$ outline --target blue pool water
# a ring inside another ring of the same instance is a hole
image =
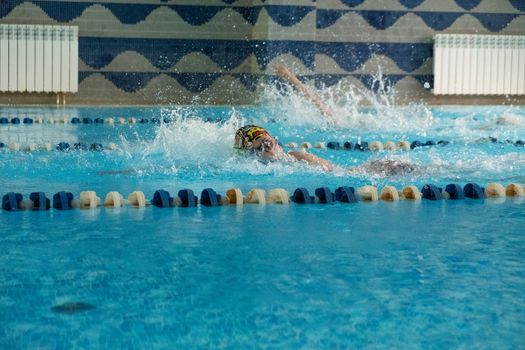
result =
[[[12,349],[129,348],[137,349],[212,348],[520,348],[524,345],[525,323],[525,236],[525,204],[522,198],[498,200],[482,200],[360,203],[356,204],[222,207],[218,208],[132,208],[37,212],[0,212],[0,348]],[[101,198],[114,189],[126,195],[136,189],[144,191],[149,199],[158,188],[176,194],[179,189],[212,187],[221,193],[234,186],[242,189],[282,187],[291,192],[297,187],[330,187],[392,184],[396,186],[477,182],[525,183],[525,148],[504,141],[525,140],[525,109],[514,107],[452,107],[430,108],[414,106],[401,108],[362,109],[343,118],[338,127],[326,125],[315,116],[297,116],[293,111],[257,108],[90,108],[46,109],[30,108],[2,109],[0,116],[119,118],[124,117],[168,118],[169,124],[103,125],[46,124],[38,125],[0,125],[0,141],[6,143],[83,142],[116,143],[117,151],[19,152],[4,150],[0,152],[1,193],[44,191],[49,195],[65,189],[78,195],[80,191],[95,190]],[[231,148],[235,127],[248,121],[265,125],[283,142],[348,141],[447,140],[450,145],[426,147],[406,152],[313,151],[341,167],[331,174],[299,164],[264,163],[236,154]],[[371,159],[402,159],[417,165],[417,172],[389,177],[369,172],[350,173],[345,170]],[[74,302],[89,304],[95,308],[75,313],[58,313],[52,307]],[[502,123],[502,115],[512,116],[513,124]],[[485,138],[494,137],[503,142],[491,142]]]

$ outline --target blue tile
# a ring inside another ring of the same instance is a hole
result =
[[[525,11],[525,1],[521,0],[509,0],[512,6],[521,11]]]
[[[89,2],[67,2],[45,1],[33,1],[33,3],[40,7],[48,16],[54,19],[59,22],[69,22],[74,19],[78,17],[82,14],[84,10],[93,5],[93,3]]]
[[[7,15],[16,7],[21,3],[24,1],[22,0],[6,0],[1,2],[0,11],[0,18],[1,18]]]
[[[107,3],[103,3],[99,4],[105,7],[111,11],[113,15],[118,18],[121,23],[126,24],[135,24],[139,22],[144,20],[151,12],[160,7],[161,6],[156,5],[142,4],[133,4]]]
[[[100,72],[103,76],[114,84],[120,89],[127,92],[134,92],[139,90],[143,88],[148,84],[151,79],[159,75],[159,73],[137,72]]]
[[[509,24],[513,20],[519,16],[518,14],[503,14],[481,13],[471,13],[471,15],[475,17],[485,28],[492,32],[499,32]]]
[[[168,6],[173,10],[186,22],[190,24],[195,26],[199,26],[209,22],[216,14],[224,9],[224,7],[218,6],[196,6],[174,5]]]
[[[282,26],[286,27],[290,27],[295,25],[304,19],[304,17],[314,10],[316,8],[312,6],[288,6],[278,5],[272,6],[266,5],[265,8],[272,20]]]
[[[249,24],[254,25],[256,23],[262,7],[232,7],[232,9],[242,15],[243,17]]]
[[[399,0],[400,3],[404,6],[410,9],[414,8],[418,6],[426,0]]]
[[[323,29],[329,27],[333,25],[344,15],[350,11],[346,10],[340,10],[322,9],[317,10],[316,25],[317,29]]]
[[[347,6],[352,7],[353,7],[357,6],[361,4],[366,0],[341,0],[341,2]]]
[[[370,25],[377,29],[383,30],[388,28],[392,26],[398,19],[406,14],[406,12],[390,11],[357,11],[367,22]]]
[[[459,6],[466,10],[471,10],[476,7],[481,3],[481,0],[455,0],[455,1],[458,5]]]
[[[183,86],[187,90],[193,92],[202,92],[207,89],[212,85],[215,80],[219,78],[220,74],[216,73],[168,73],[168,75],[176,79],[179,84]]]
[[[414,14],[421,18],[425,23],[429,27],[435,30],[443,30],[451,26],[459,17],[463,15],[463,13],[453,12],[448,13],[438,12],[415,12]]]

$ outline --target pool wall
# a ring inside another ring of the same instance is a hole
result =
[[[147,0],[130,4],[119,1],[37,1],[11,0],[0,3],[0,23],[79,25],[79,93],[68,97],[69,104],[153,104],[166,103],[189,104],[250,104],[256,102],[268,80],[274,80],[272,66],[280,62],[289,66],[305,80],[312,80],[318,85],[331,86],[340,82],[344,86],[353,85],[363,89],[374,89],[374,78],[380,69],[384,79],[396,89],[399,102],[423,100],[432,103],[525,103],[525,98],[435,98],[430,91],[433,83],[432,66],[432,37],[437,33],[464,33],[525,35],[525,4],[520,0],[322,0],[265,1],[261,0],[214,0],[188,1]],[[29,104],[55,103],[55,96],[51,94],[0,93],[0,103]]]

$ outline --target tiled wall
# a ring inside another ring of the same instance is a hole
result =
[[[265,82],[274,80],[272,65],[283,63],[293,68],[303,79],[330,86],[339,82],[374,90],[373,77],[379,70],[400,95],[410,99],[432,99],[429,90],[423,87],[424,83],[432,84],[432,38],[435,33],[525,34],[525,0],[283,0],[279,1],[249,0],[102,0],[98,1],[56,0],[1,0],[0,5],[0,21],[4,23],[59,24],[79,25],[79,93],[68,98],[69,103],[89,104],[226,103],[253,103],[257,99]],[[0,103],[48,103],[55,98],[48,95],[0,94]]]

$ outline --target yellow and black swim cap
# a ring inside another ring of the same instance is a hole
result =
[[[242,127],[238,129],[235,135],[235,142],[234,147],[238,149],[245,149],[249,148],[250,144],[262,137],[267,136],[271,136],[267,130],[261,127],[253,125],[248,125]]]

